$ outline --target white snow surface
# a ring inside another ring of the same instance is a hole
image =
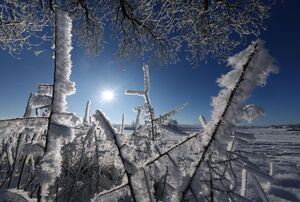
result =
[[[252,160],[253,162],[266,172],[272,174],[273,180],[270,182],[263,181],[262,187],[267,193],[268,201],[281,202],[285,202],[289,201],[296,202],[300,201],[300,131],[282,127],[262,127],[258,128],[248,128],[240,129],[238,130],[244,133],[251,133],[255,135],[255,140],[250,142],[248,145],[241,145],[236,149],[247,153],[249,152],[253,153]],[[270,162],[272,162],[272,172],[270,169]]]

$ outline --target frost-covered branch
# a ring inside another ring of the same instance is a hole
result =
[[[0,48],[7,51],[12,54],[18,53],[22,48],[31,49],[33,47],[41,45],[44,42],[50,39],[46,30],[45,29],[49,24],[51,20],[49,13],[47,8],[41,6],[39,0],[27,1],[9,1],[5,0],[0,2]]]
[[[83,121],[85,124],[89,124],[89,113],[91,101],[87,101],[85,110],[85,114],[83,120]]]
[[[30,1],[1,1],[0,6],[0,48],[13,53],[25,47],[29,49],[40,44],[44,41],[49,39],[49,27],[55,26],[53,21],[55,7],[69,13],[74,21],[74,33],[80,45],[86,48],[87,53],[92,55],[99,54],[103,49],[105,29],[110,26],[113,32],[113,36],[119,43],[117,58],[122,59],[129,57],[136,59],[148,55],[160,62],[167,63],[178,61],[178,55],[183,48],[188,52],[188,58],[191,62],[195,63],[208,57],[215,57],[219,59],[225,59],[237,45],[241,44],[247,36],[259,36],[264,27],[264,21],[269,15],[269,11],[273,3],[261,0],[238,0],[232,1],[210,0],[201,0],[185,2],[170,0],[121,0],[111,1],[101,0],[97,1],[91,0],[65,1],[34,0]],[[36,54],[43,52],[39,50]]]
[[[189,191],[193,192],[198,189],[191,184],[196,180],[197,173],[199,172],[203,162],[214,152],[221,158],[226,154],[226,150],[223,150],[221,143],[227,139],[228,134],[232,133],[232,126],[240,121],[241,104],[249,95],[254,88],[265,84],[267,76],[271,73],[276,73],[277,70],[271,57],[263,47],[263,43],[260,41],[256,41],[244,51],[229,59],[229,64],[233,66],[233,70],[227,74],[221,77],[218,81],[219,85],[223,88],[217,97],[213,98],[212,104],[214,108],[211,121],[207,125],[205,128],[202,140],[200,145],[203,149],[201,156],[183,193],[183,199]]]
[[[199,116],[199,121],[201,125],[202,128],[205,128],[207,123],[205,117],[202,115]]]
[[[73,132],[72,129],[64,125],[61,118],[62,114],[66,112],[67,106],[66,98],[75,91],[74,83],[70,81],[71,68],[72,68],[70,51],[72,50],[71,43],[71,36],[72,22],[68,14],[58,9],[57,9],[55,14],[56,16],[55,36],[54,72],[54,77],[52,98],[51,105],[52,106],[49,118],[48,129],[46,137],[45,153],[40,164],[41,169],[38,175],[41,188],[40,193],[43,201],[52,198],[48,195],[49,189],[61,172],[61,167],[62,159],[61,155],[62,141],[64,139],[66,140],[71,138]]]
[[[140,118],[140,114],[143,109],[144,111],[144,124],[143,129],[147,129],[149,132],[150,136],[149,137],[153,140],[151,141],[156,141],[156,140],[159,135],[158,128],[160,124],[166,124],[172,116],[173,116],[181,110],[188,104],[186,103],[158,117],[155,117],[154,110],[154,109],[151,103],[150,95],[149,90],[150,92],[150,78],[149,69],[148,65],[144,64],[143,68],[144,74],[144,89],[143,91],[137,90],[128,90],[124,93],[127,95],[131,95],[142,96],[144,99],[144,105],[136,108],[135,110],[139,114],[137,114],[135,130],[137,130],[137,128]]]
[[[121,185],[117,185],[110,191],[114,191],[122,188],[125,186],[129,188],[131,197],[134,202],[136,201],[132,183],[131,178],[131,174],[128,170],[128,163],[124,157],[124,155],[121,150],[121,145],[115,131],[110,123],[101,111],[97,110],[94,115],[94,118],[97,124],[103,131],[106,137],[106,140],[110,142],[111,143],[109,151],[114,153],[118,160],[115,160],[115,163],[113,164],[123,171],[121,172],[125,174],[125,177],[120,184]],[[97,198],[101,199],[101,197],[107,194],[107,191],[104,192],[97,196]]]
[[[125,123],[124,122],[124,114],[123,112],[122,117],[121,124],[119,132],[120,134],[124,134]]]
[[[156,123],[166,124],[170,119],[173,116],[185,107],[187,106],[187,103],[182,104],[181,106],[177,107],[174,109],[162,115],[161,115],[157,118],[155,120]]]
[[[136,113],[137,111],[136,119],[134,125],[134,133],[137,133],[135,132],[139,129],[140,121],[140,117],[142,110],[143,112],[144,107],[142,106],[138,106],[133,109]]]
[[[154,121],[155,121],[154,109],[151,103],[150,94],[149,96],[150,87],[150,83],[149,66],[145,64],[143,65],[144,77],[144,90],[142,91],[132,90],[128,90],[124,93],[127,95],[133,95],[142,96],[144,99],[145,104],[144,105],[144,112],[145,128],[148,128],[149,132],[149,137],[154,141],[157,133]]]

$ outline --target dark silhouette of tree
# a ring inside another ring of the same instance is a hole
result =
[[[248,35],[258,36],[263,28],[263,21],[268,17],[271,3],[261,0],[232,0],[190,0],[184,1],[162,0],[117,0],[113,1],[101,0],[68,0],[64,1],[52,0],[38,0],[22,1],[1,1],[0,6],[0,47],[14,53],[23,48],[31,49],[34,43],[39,43],[52,38],[53,34],[49,28],[54,26],[54,14],[56,8],[67,11],[73,20],[73,31],[79,44],[86,48],[87,53],[92,55],[100,53],[103,47],[104,33],[111,33],[112,37],[118,41],[119,47],[117,58],[122,59],[127,57],[136,58],[147,55],[152,56],[162,62],[175,62],[178,54],[182,50],[188,51],[188,59],[194,63],[211,56],[221,59],[227,58],[233,48],[240,44]]]

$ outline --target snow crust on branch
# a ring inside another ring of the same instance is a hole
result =
[[[259,40],[252,43],[248,48],[232,57],[228,59],[228,64],[232,66],[232,70],[225,75],[223,75],[216,81],[222,89],[218,95],[219,96],[213,97],[212,104],[213,109],[211,121],[206,124],[200,145],[200,147],[203,147],[203,152],[193,173],[187,187],[183,193],[183,198],[190,191],[198,193],[200,192],[199,187],[193,185],[203,172],[204,161],[213,162],[217,160],[227,160],[227,151],[226,143],[228,144],[230,140],[230,136],[233,132],[233,127],[242,120],[241,114],[243,114],[242,104],[256,87],[265,85],[267,77],[272,73],[277,73],[278,69],[274,64],[274,60],[263,46],[263,42]],[[253,167],[250,161],[244,160],[247,158],[239,158],[237,162],[242,165],[242,167],[261,177],[267,178],[270,180],[269,176],[265,174],[258,169]],[[236,139],[240,144],[244,141],[241,139]],[[203,197],[213,197],[209,191],[208,195]]]
[[[41,187],[41,192],[42,200],[48,200],[49,187],[54,183],[56,178],[60,175],[62,160],[61,151],[63,140],[71,139],[73,135],[73,130],[67,124],[73,125],[77,121],[74,115],[70,113],[66,113],[67,107],[67,103],[66,98],[75,92],[75,84],[70,81],[70,77],[72,69],[71,58],[71,52],[72,48],[71,43],[72,33],[71,35],[72,21],[68,14],[56,8],[55,15],[55,54],[54,61],[55,63],[53,91],[52,100],[52,107],[49,119],[49,124],[45,149],[45,153],[41,160],[40,169],[38,176]]]
[[[45,108],[46,110],[43,116],[48,116],[48,112],[50,111],[52,103],[53,86],[48,84],[39,84],[37,88],[37,92],[35,93],[31,93],[28,100],[26,107],[25,114],[24,112],[24,117],[30,117],[32,114],[32,110],[34,109],[38,109]]]
[[[121,173],[119,173],[122,178],[122,179],[117,185],[118,187],[122,185],[128,181],[125,171],[125,167],[121,152],[120,153],[120,148],[121,146],[119,141],[116,135],[115,130],[104,114],[99,110],[96,110],[95,114],[93,115],[94,119],[95,122],[100,129],[101,133],[100,137],[102,142],[105,142],[105,144],[101,145],[101,149],[103,153],[101,157],[101,161],[102,165],[112,165]]]
[[[246,49],[238,54],[234,56],[229,58],[228,65],[232,65],[232,70],[225,75],[223,75],[216,81],[222,89],[218,95],[218,96],[213,98],[212,105],[214,109],[212,115],[212,119],[210,123],[207,123],[211,126],[215,125],[215,121],[219,120],[224,112],[227,105],[229,108],[224,115],[223,120],[227,120],[233,123],[239,122],[239,115],[241,112],[241,108],[240,104],[248,98],[251,93],[256,87],[260,86],[264,86],[266,84],[266,80],[270,73],[277,73],[278,69],[274,64],[274,59],[270,56],[268,52],[263,46],[263,41],[258,40]],[[231,100],[231,102],[228,106],[228,100],[232,94],[233,89],[235,92]],[[207,131],[215,127],[207,127]],[[249,64],[246,62],[249,61]],[[252,56],[252,58],[248,59]]]
[[[91,100],[87,101],[85,110],[85,114],[83,120],[83,121],[85,124],[89,124],[89,113],[91,101],[89,101]]]
[[[199,121],[202,128],[205,128],[206,126],[206,120],[204,116],[202,115],[199,116]]]
[[[54,112],[65,112],[67,109],[67,104],[66,100],[67,96],[71,95],[75,93],[75,82],[70,81],[70,77],[72,69],[71,55],[72,45],[72,36],[71,32],[72,26],[72,22],[68,14],[58,9],[56,10],[57,14],[56,28],[55,33],[56,31],[55,45],[55,75],[53,101],[53,108]]]
[[[52,99],[52,97],[47,95],[44,95],[36,93],[32,93],[32,96],[30,100],[30,103],[32,107],[37,108],[51,105]]]
[[[263,108],[260,107],[253,104],[249,104],[251,105],[246,105],[242,110],[242,116],[241,118],[246,121],[251,122],[256,119],[265,115],[265,113],[263,109]]]
[[[0,189],[0,200],[2,201],[6,201],[23,202],[35,202],[38,200],[29,197],[29,193],[19,189]]]
[[[245,169],[242,169],[242,175],[241,186],[240,195],[244,197],[246,197],[247,183],[247,173]]]
[[[0,132],[1,136],[0,139],[3,139],[8,137],[14,133],[20,133],[26,128],[33,128],[38,131],[41,131],[46,129],[48,119],[40,117],[40,118],[34,117],[36,118],[18,118],[12,119],[0,120]]]
[[[144,110],[144,106],[138,106],[134,108],[133,111],[136,112],[137,112],[136,119],[134,125],[134,132],[135,134],[138,129],[139,129],[140,123],[140,118],[141,112]]]
[[[131,193],[129,187],[127,186],[119,186],[121,187],[116,190],[118,191],[110,191],[110,190],[103,192],[99,195],[95,194],[94,198],[90,200],[92,201],[90,202],[115,202],[117,198],[120,201],[132,201],[131,197]]]
[[[49,185],[50,186],[54,183],[55,179],[60,175],[61,171],[62,157],[60,153],[62,145],[61,144],[61,138],[58,138],[58,141],[52,141],[51,146],[51,150],[46,153],[43,157],[41,161],[40,168],[41,172],[38,172],[38,178],[42,188],[41,191],[42,191],[41,196],[46,197],[48,194]]]
[[[171,118],[173,116],[187,106],[188,103],[187,102],[185,103],[180,106],[179,106],[172,110],[164,114],[159,116],[159,117],[155,119],[155,122],[166,124],[168,123],[168,122]]]
[[[62,113],[53,113],[52,118],[53,123],[55,123],[63,125],[69,127],[75,127],[79,125],[80,123],[80,119],[73,113],[66,112]]]
[[[41,95],[50,96],[52,96],[53,90],[53,85],[45,84],[39,84],[37,88],[37,93]]]
[[[269,54],[267,50],[263,48],[263,42],[259,40],[250,45],[247,49],[230,58],[228,64],[232,66],[232,70],[225,75],[222,75],[217,81],[220,87],[222,88],[217,97],[213,97],[212,104],[213,109],[211,121],[205,126],[205,132],[208,142],[213,134],[217,138],[223,134],[230,134],[230,126],[236,124],[241,121],[242,108],[241,104],[251,93],[254,89],[256,87],[265,85],[267,76],[271,73],[277,73],[277,68],[274,64],[274,60]]]
[[[144,79],[144,89],[143,91],[139,90],[127,90],[125,93],[125,94],[130,95],[142,96],[144,99],[144,120],[145,124],[144,128],[147,128],[149,137],[153,139],[154,141],[157,131],[157,129],[154,123],[155,116],[154,111],[154,109],[151,103],[150,94],[149,96],[150,86],[150,79],[149,66],[146,64],[143,65]]]

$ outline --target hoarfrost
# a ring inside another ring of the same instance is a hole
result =
[[[36,202],[37,200],[29,197],[29,193],[26,192],[18,189],[0,189],[0,201],[6,201],[23,202]]]
[[[49,191],[49,187],[53,184],[56,178],[60,175],[61,171],[62,158],[61,153],[62,144],[63,140],[71,139],[73,135],[72,129],[64,125],[64,119],[66,116],[67,104],[66,100],[67,96],[75,92],[75,87],[74,83],[70,81],[71,67],[71,55],[70,53],[72,49],[71,42],[71,37],[72,21],[68,14],[58,9],[57,9],[55,13],[55,55],[54,59],[55,65],[54,80],[51,111],[49,119],[49,125],[45,149],[45,153],[41,160],[40,169],[38,174],[41,186],[41,194],[42,200],[46,200]],[[73,122],[73,115],[69,116]]]
[[[242,119],[247,121],[250,122],[260,117],[265,115],[265,113],[263,109],[261,107],[251,104],[252,105],[247,105],[241,110],[243,111],[242,114]]]

